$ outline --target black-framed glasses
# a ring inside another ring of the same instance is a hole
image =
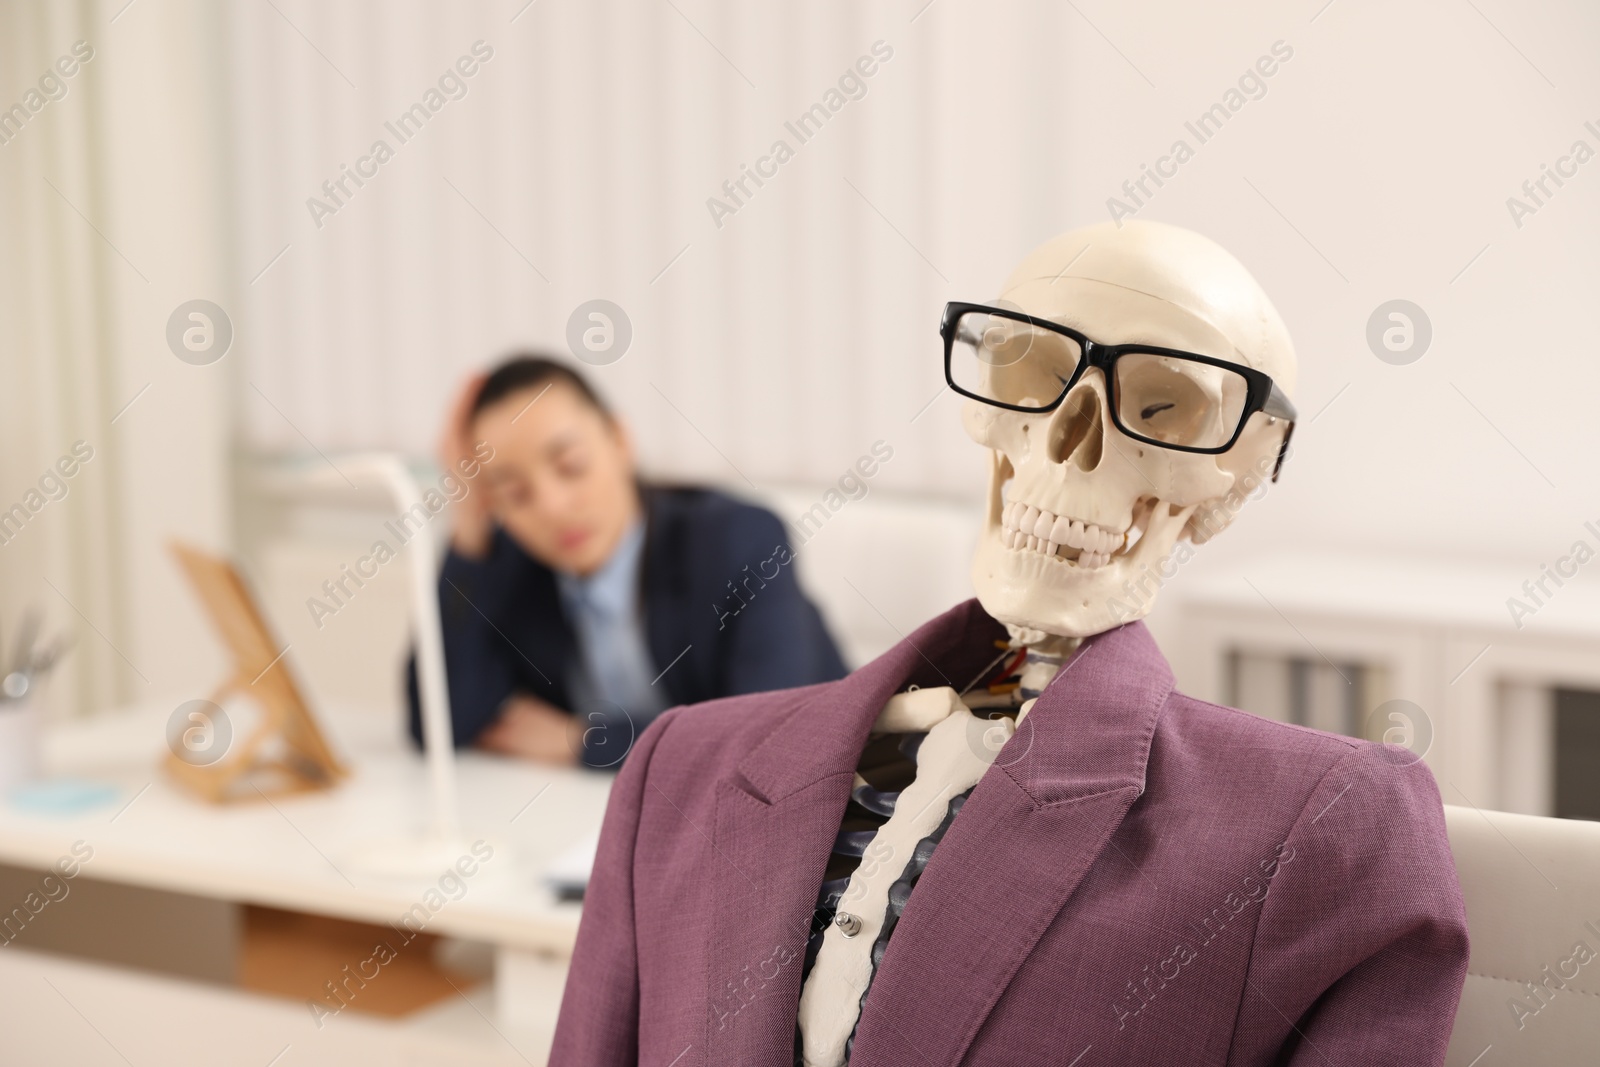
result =
[[[1102,344],[1069,327],[1014,310],[973,303],[948,302],[939,325],[944,344],[946,381],[957,393],[984,403],[1018,412],[1043,413],[1055,410],[1089,367],[1099,368],[1106,382],[1109,416],[1118,430],[1130,438],[1159,447],[1191,453],[1216,454],[1228,451],[1237,441],[1251,415],[1259,411],[1288,422],[1272,478],[1277,479],[1298,414],[1293,404],[1267,373],[1202,354],[1140,344]]]

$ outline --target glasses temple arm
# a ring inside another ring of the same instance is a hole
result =
[[[1271,482],[1277,482],[1289,450],[1290,440],[1296,425],[1294,421],[1289,421],[1286,426],[1278,455],[1271,478]]]
[[[1291,423],[1297,421],[1298,417],[1297,409],[1281,389],[1276,382],[1272,382],[1269,393],[1263,405],[1262,410],[1269,415],[1283,418]]]

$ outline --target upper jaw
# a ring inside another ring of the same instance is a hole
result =
[[[1122,530],[1114,530],[1091,522],[1052,512],[1019,500],[1013,500],[1002,504],[996,532],[1002,546],[1020,551],[1037,552],[1047,557],[1073,563],[1082,568],[1091,569],[1103,566],[1115,555],[1129,546],[1137,532],[1132,524]]]

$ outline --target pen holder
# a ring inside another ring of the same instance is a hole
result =
[[[0,795],[6,794],[18,787],[33,781],[37,777],[39,761],[39,741],[37,727],[37,710],[30,695],[17,699],[0,699]]]

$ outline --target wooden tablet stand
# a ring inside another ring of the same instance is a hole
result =
[[[238,571],[229,561],[173,541],[170,547],[199,597],[213,626],[234,657],[233,674],[214,691],[209,700],[218,705],[230,694],[247,695],[259,703],[266,713],[250,736],[231,738],[222,757],[203,765],[183,759],[174,750],[165,761],[166,771],[176,782],[212,803],[226,803],[331,787],[350,773],[330,748],[296,686],[284,656]]]

